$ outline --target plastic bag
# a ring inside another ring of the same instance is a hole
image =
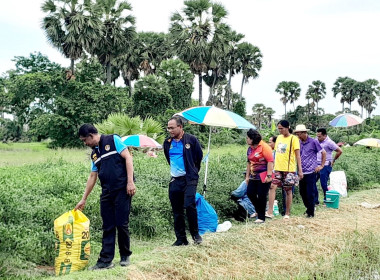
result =
[[[330,173],[330,184],[328,187],[329,190],[335,190],[340,193],[340,194],[342,197],[346,197],[347,195],[347,183],[345,173],[344,171],[334,171]]]
[[[196,204],[197,210],[198,224],[199,234],[203,235],[206,232],[215,232],[218,225],[218,217],[216,212],[212,206],[205,200],[203,196],[198,193],[196,193]]]
[[[71,210],[62,215],[54,221],[54,230],[56,239],[55,246],[56,253],[55,258],[55,271],[57,276],[68,274],[73,271],[77,271],[83,269],[88,263],[90,255],[90,234],[89,230],[90,222],[88,218],[79,210]]]

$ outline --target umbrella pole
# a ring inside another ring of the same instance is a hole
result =
[[[206,192],[207,188],[207,180],[208,168],[209,154],[210,150],[211,134],[211,127],[210,125],[209,134],[208,146],[207,153],[207,157],[206,161],[205,174],[203,190],[203,196],[205,197]]]

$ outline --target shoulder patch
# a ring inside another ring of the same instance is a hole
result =
[[[109,151],[110,149],[110,145],[106,145],[105,148],[106,151]]]

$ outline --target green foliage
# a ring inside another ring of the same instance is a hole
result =
[[[234,106],[233,111],[234,112],[239,115],[243,117],[244,119],[246,115],[245,105],[245,101],[243,100],[239,100],[241,101],[236,102]]]
[[[158,115],[164,113],[167,109],[172,108],[172,98],[169,93],[169,88],[166,80],[160,77],[156,77],[155,75],[148,75],[137,81],[134,88],[133,103],[133,107],[134,115],[138,115],[142,117]]]
[[[104,70],[102,65],[101,65],[96,57],[90,57],[92,58],[83,57],[80,62],[76,64],[76,71],[75,73],[76,81],[83,82],[81,83],[88,82],[99,82],[104,79]]]
[[[47,56],[44,55],[39,52],[33,52],[35,53],[31,53],[29,57],[17,56],[16,55],[12,61],[16,62],[15,63],[16,69],[15,74],[21,74],[32,73],[43,72],[47,73],[52,72],[60,72],[64,69],[58,64],[50,61]]]
[[[53,141],[49,144],[53,147],[75,147],[83,145],[78,139],[77,135],[77,131],[81,124],[86,123],[94,123],[99,122],[107,117],[110,113],[117,112],[121,112],[127,102],[127,97],[123,88],[118,88],[108,85],[102,85],[98,83],[82,83],[74,81],[68,81],[61,90],[60,95],[55,98],[55,107],[53,113],[41,115],[36,121],[31,124],[32,135],[39,137],[38,133],[41,131],[49,136]]]
[[[137,134],[141,134],[146,135],[154,139],[159,142],[163,142],[164,138],[163,129],[160,123],[148,116],[144,121],[138,116],[133,118],[121,113],[116,113],[114,114],[110,114],[106,120],[101,123],[95,125],[100,133],[105,134],[117,134],[121,136],[125,136]]]
[[[172,59],[170,60],[166,60],[161,63],[157,73],[158,76],[163,77],[167,81],[169,89],[169,93],[172,97],[173,101],[173,108],[178,110],[182,110],[190,107],[191,103],[191,97],[193,90],[193,84],[194,76],[191,71],[188,65],[178,59]]]
[[[0,140],[3,141],[17,141],[21,139],[22,133],[22,127],[16,120],[12,120],[0,118]]]

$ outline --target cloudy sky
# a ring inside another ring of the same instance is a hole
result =
[[[247,101],[247,113],[251,113],[252,106],[256,103],[262,103],[275,109],[277,118],[285,112],[279,96],[274,90],[281,81],[296,81],[301,85],[302,93],[297,105],[307,104],[304,97],[309,84],[316,79],[326,83],[327,97],[319,104],[328,113],[334,113],[342,109],[338,99],[333,98],[331,89],[338,76],[348,76],[359,81],[363,81],[370,78],[380,80],[380,1],[375,0],[223,0],[219,2],[225,6],[229,13],[227,21],[233,29],[245,35],[245,40],[259,47],[263,55],[263,66],[257,79],[249,81],[244,87],[243,94]],[[28,56],[31,52],[40,51],[52,60],[68,67],[70,62],[48,44],[40,27],[43,14],[40,10],[42,0],[13,0],[3,1],[0,13],[0,36],[1,40],[0,63],[0,74],[14,67],[12,60],[13,56]],[[168,32],[170,15],[183,7],[183,0],[131,0],[138,31]],[[241,76],[236,76],[233,80],[233,91],[240,91]],[[374,113],[380,115],[380,99]],[[192,97],[197,98],[198,92],[196,87]],[[359,110],[356,101],[353,108]],[[205,91],[204,96],[209,94]]]

